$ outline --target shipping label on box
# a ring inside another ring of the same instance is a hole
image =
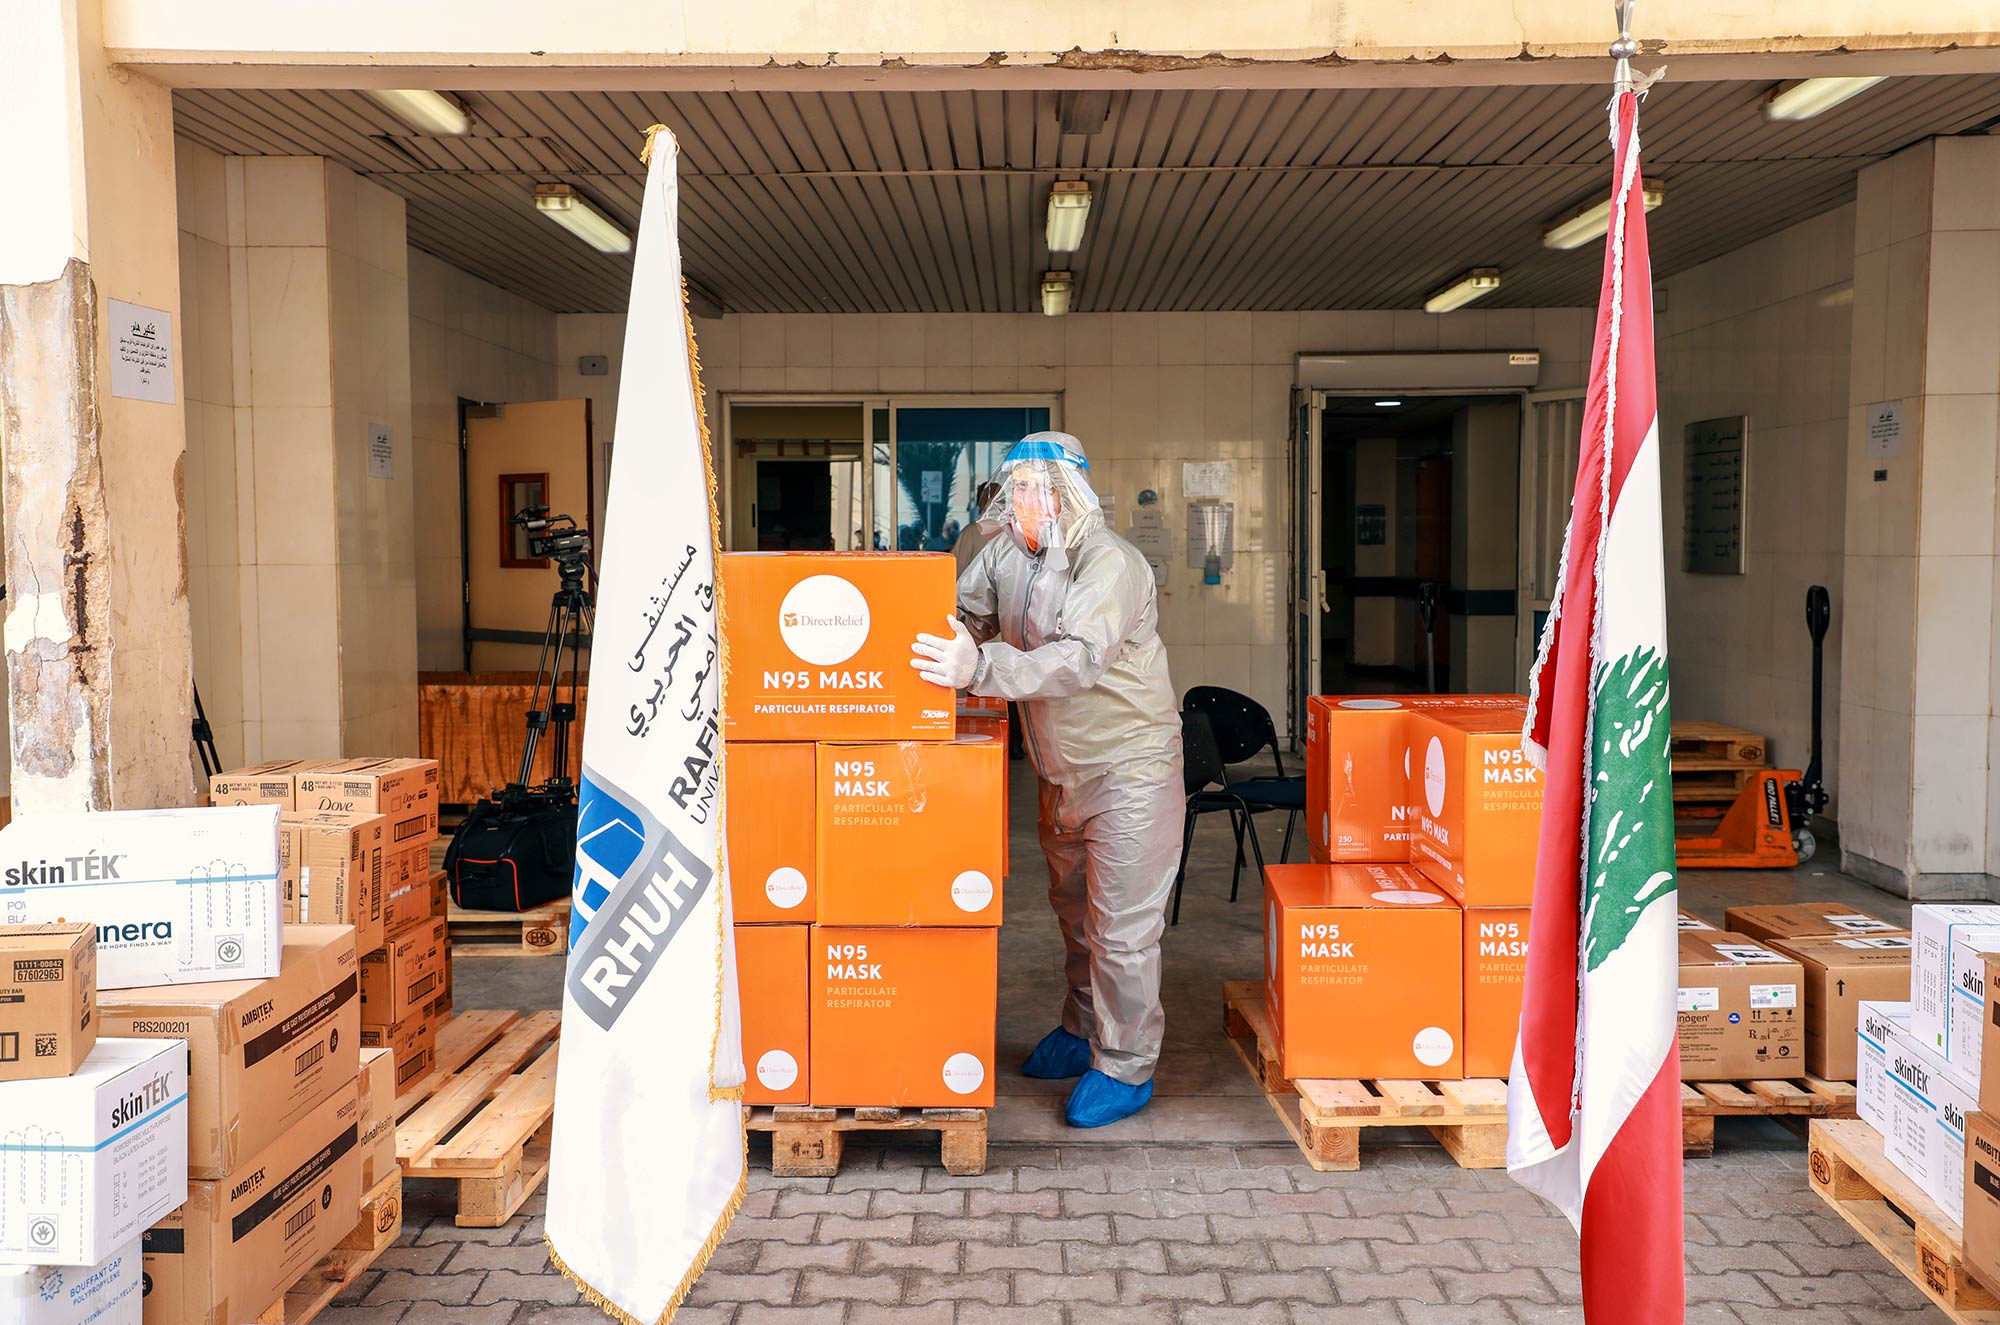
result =
[[[1286,1077],[1457,1079],[1463,1075],[1463,915],[1450,897],[1411,865],[1273,865],[1265,870],[1266,995]]]
[[[1836,935],[1855,937],[1906,933],[1903,927],[1864,913],[1845,903],[1808,902],[1791,904],[1739,906],[1726,909],[1724,928],[1764,943],[1780,942],[1813,936]]]
[[[1801,964],[1740,935],[1714,930],[1679,932],[1678,1029],[1683,1080],[1732,1080],[1794,1074],[1804,1058]]]
[[[432,917],[389,936],[384,946],[361,957],[362,1023],[381,1026],[399,1022],[423,1011],[442,985],[447,921],[444,917]]]
[[[276,806],[104,812],[19,818],[0,830],[0,859],[8,862],[0,879],[0,925],[84,920],[97,926],[99,989],[269,976],[278,970],[281,920]]]
[[[1910,1006],[1906,1000],[1870,1001],[1859,1004],[1857,1015],[1857,1114],[1886,1136],[1891,1125],[1894,1086],[1888,1070],[1888,1047],[1898,1028],[1907,1033]]]
[[[102,1037],[78,1072],[67,1077],[10,1082],[0,1089],[5,1099],[5,1127],[0,1132],[0,1184],[7,1219],[0,1226],[0,1265],[92,1265],[104,1260],[187,1197],[187,1055],[183,1043]]]
[[[0,1325],[142,1325],[144,1290],[141,1237],[136,1236],[103,1261],[91,1266],[0,1267]]]
[[[1411,785],[1417,795],[1416,826],[1410,842],[1410,860],[1466,907],[1524,907],[1532,902],[1534,866],[1541,820],[1542,778],[1523,751],[1516,714],[1443,710],[1411,718]]]
[[[287,810],[295,809],[296,775],[328,761],[289,759],[268,761],[212,775],[210,779],[211,805],[218,806],[269,804]]]
[[[736,925],[735,933],[743,1056],[746,1069],[745,1103],[756,1105],[803,1104],[811,1102],[808,1077],[811,999],[807,925]]]
[[[1886,1155],[1956,1222],[1963,1213],[1966,1117],[1977,1111],[1976,1094],[1927,1048],[1913,1026],[1891,1025],[1887,1059],[1891,1084],[1890,1127],[1884,1131]]]
[[[1677,911],[1677,930],[1681,931],[1700,930],[1711,930],[1716,928],[1684,911]]]
[[[378,813],[296,812],[282,815],[280,829],[280,865],[286,923],[352,925],[358,953],[381,947],[386,933],[384,918],[384,860],[388,819]]]
[[[726,746],[727,848],[731,898],[736,923],[808,923],[817,917],[817,899],[814,885],[818,870],[817,757],[811,743],[731,742]]]
[[[1804,979],[1804,1061],[1806,1071],[1827,1081],[1858,1081],[1857,1026],[1859,1007],[1863,1001],[1902,1001],[1909,990],[1911,939],[1907,933],[1871,934],[1861,935],[1817,935],[1772,942],[1772,949],[1800,962]]]
[[[355,1227],[361,1202],[359,1138],[361,1105],[352,1088],[335,1094],[227,1179],[189,1182],[185,1207],[147,1229],[143,1265],[152,1285],[147,1301],[147,1321],[223,1325],[255,1320]]]
[[[100,1030],[93,1008],[96,990],[96,929],[92,924],[81,922],[0,926],[0,1082],[71,1074],[87,1058]]]
[[[280,973],[268,980],[213,983],[106,992],[100,1010],[106,1034],[186,1041],[191,1068],[188,1167],[193,1177],[219,1178],[231,1173],[354,1079],[358,1068],[359,1018],[358,961],[350,926],[287,926]]]
[[[956,607],[956,564],[943,553],[731,553],[719,557],[728,666],[725,678],[724,737],[729,741],[948,740],[954,735],[956,700],[953,692],[923,680],[909,664],[910,644],[919,632],[940,632]]]
[[[872,929],[811,927],[812,989],[809,1083],[813,1104],[829,1107],[989,1107],[994,1101],[993,1055],[997,1001],[997,930],[988,928]]]
[[[439,769],[436,760],[417,758],[366,758],[324,762],[297,775],[296,809],[302,812],[378,813],[390,819],[389,840],[392,845],[438,836]]]
[[[1950,950],[1957,937],[1977,928],[2000,928],[2000,904],[1920,904],[1912,907],[1910,929],[1912,940],[1911,1027],[1919,1039],[1935,1054],[1948,1057],[1950,1028],[1951,987]]]
[[[361,1155],[361,1190],[365,1193],[384,1180],[396,1166],[396,1064],[393,1051],[386,1047],[361,1049],[356,1087],[361,1109],[357,1147]]]
[[[1001,921],[1002,790],[1007,770],[1006,747],[983,737],[946,742],[855,745],[822,744],[818,748],[818,922],[849,926],[997,926]]]

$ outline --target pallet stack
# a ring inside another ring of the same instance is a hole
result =
[[[992,1103],[997,954],[1005,844],[1006,738],[956,735],[954,697],[918,678],[908,661],[918,631],[941,632],[956,600],[952,558],[921,554],[739,554],[722,558],[728,652],[726,854],[731,880],[750,1128],[774,1134],[774,1171],[819,1174],[838,1169],[843,1134],[861,1128],[921,1128],[941,1132],[947,1165],[959,1171],[984,1162],[984,1108]]]
[[[1725,814],[1754,774],[1768,768],[1766,740],[1759,734],[1713,722],[1683,719],[1672,722],[1670,746],[1671,773],[1677,818],[1714,818]]]

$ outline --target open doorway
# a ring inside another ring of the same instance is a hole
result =
[[[858,403],[738,404],[731,410],[731,546],[737,550],[778,551],[857,551],[866,546],[868,523],[864,469],[866,447],[864,406]]]

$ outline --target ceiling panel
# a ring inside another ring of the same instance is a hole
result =
[[[1424,296],[1472,266],[1501,266],[1506,283],[1486,306],[1584,305],[1594,300],[1602,250],[1550,253],[1539,244],[1540,227],[1603,192],[1610,166],[1604,88],[1567,86],[1414,89],[1135,89],[1115,93],[1102,131],[1063,134],[1054,91],[468,93],[476,127],[462,138],[419,135],[357,91],[176,91],[177,130],[223,154],[322,154],[406,197],[411,244],[556,312],[619,311],[627,298],[630,258],[599,255],[533,211],[536,184],[568,182],[628,229],[636,228],[642,185],[637,154],[647,124],[668,123],[681,141],[682,236],[689,278],[731,311],[1033,311],[1041,272],[1056,264],[1076,271],[1076,308],[1087,311],[1420,307]],[[2000,79],[1942,77],[1893,79],[1813,121],[1773,125],[1758,112],[1767,83],[1660,83],[1642,115],[1647,175],[1667,181],[1668,200],[1651,218],[1655,272],[1670,275],[1852,198],[1859,168],[1927,136],[1989,130],[2000,118]],[[1057,178],[1089,179],[1094,203],[1083,250],[1055,264],[1042,242],[1044,200]]]

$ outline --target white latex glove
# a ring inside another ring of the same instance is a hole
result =
[[[914,643],[911,664],[926,680],[952,690],[963,689],[971,683],[977,666],[978,648],[963,623],[954,615],[946,618],[953,634],[949,639],[920,632]]]

